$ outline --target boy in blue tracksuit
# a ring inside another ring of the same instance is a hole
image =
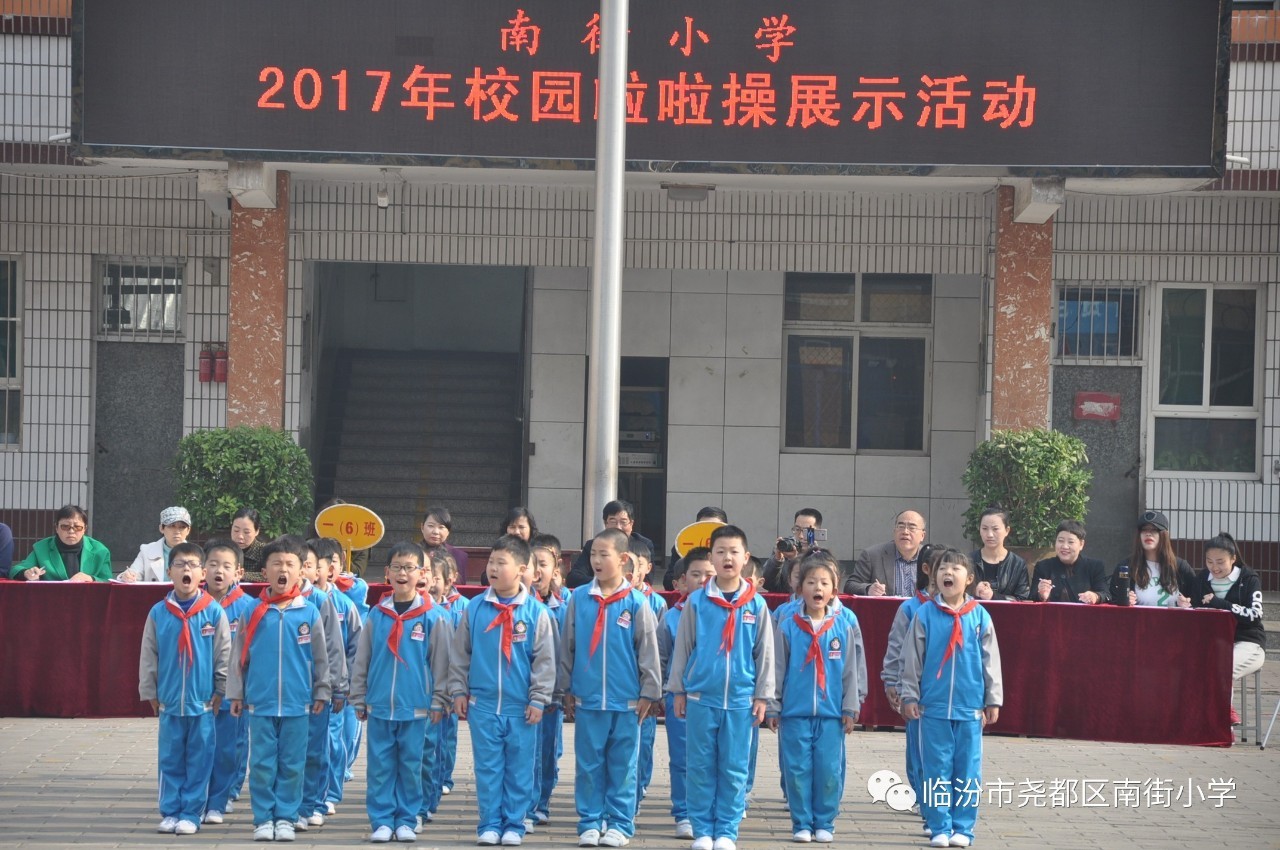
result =
[[[214,759],[204,823],[223,824],[225,812],[230,811],[231,799],[243,780],[248,748],[248,718],[231,716],[229,701],[224,700],[216,713]],[[234,641],[242,616],[257,603],[256,599],[246,594],[238,583],[243,573],[242,550],[230,540],[210,540],[205,550],[206,591],[220,604],[228,622],[230,639]]]
[[[767,606],[752,582],[741,575],[749,555],[745,533],[734,525],[716,527],[711,536],[711,561],[717,575],[706,586],[690,595],[680,620],[666,689],[674,694],[674,714],[687,720],[687,751],[686,802],[695,837],[691,850],[736,850],[737,829],[744,814],[751,730],[764,720],[767,702],[774,694],[773,634]]]
[[[645,597],[655,617],[656,622],[661,623],[668,609],[665,599],[653,589],[647,580],[652,568],[653,546],[644,538],[631,541],[631,563],[633,570],[628,579]],[[639,758],[637,773],[637,810],[641,801],[645,798],[647,789],[652,779],[654,745],[656,740],[657,716],[652,713],[641,722]]]
[[[535,565],[534,592],[547,608],[553,623],[558,648],[568,601],[563,592],[560,571],[561,543],[554,535],[538,534],[532,537],[530,542]],[[558,759],[562,751],[562,734],[563,716],[554,701],[544,713],[539,729],[539,755],[536,774],[539,792],[529,815],[536,824],[548,823],[550,798],[558,781]]]
[[[205,809],[214,754],[214,718],[225,691],[230,651],[230,635],[224,612],[216,600],[199,588],[204,577],[203,552],[193,543],[180,543],[171,550],[168,574],[174,589],[150,610],[144,629],[139,664],[139,694],[159,717],[159,805],[162,819],[156,831],[163,833],[196,834]]]
[[[287,534],[264,547],[264,573],[268,584],[257,604],[241,618],[233,648],[227,693],[233,717],[248,712],[251,741],[249,779],[255,828],[254,840],[294,840],[295,828],[303,803],[303,784],[310,717],[321,714],[332,694],[323,621],[318,609],[301,597],[302,564],[307,552],[305,540]]]
[[[354,659],[363,623],[363,618],[356,604],[334,584],[341,562],[341,545],[335,538],[316,538],[308,541],[317,558],[316,592],[325,592],[334,609],[348,671]],[[323,789],[324,815],[335,814],[337,805],[342,799],[348,762],[346,724],[359,722],[348,700],[341,705],[335,696],[330,713],[328,725],[328,766]]]
[[[917,566],[916,593],[902,602],[892,622],[881,672],[881,677],[889,703],[897,712],[902,713],[900,692],[902,672],[902,647],[906,639],[912,622],[920,606],[929,602],[929,594],[931,566],[926,558],[921,556]],[[904,716],[906,776],[909,786],[915,791],[917,802],[923,799],[921,752],[919,745],[919,720],[907,720]]]
[[[370,609],[367,599],[369,591],[369,587],[366,581],[358,575],[346,572],[344,565],[346,554],[340,545],[333,559],[336,574],[332,581],[339,591],[353,602],[360,615],[362,623],[367,617]],[[346,760],[343,778],[344,783],[352,778],[351,768],[358,755],[363,728],[363,724],[355,718],[354,710],[348,700],[343,709],[343,744]]]
[[[801,607],[778,623],[775,635],[776,695],[770,706],[769,727],[779,730],[780,766],[792,819],[793,841],[832,843],[845,778],[845,736],[853,731],[866,691],[866,665],[861,631],[851,610],[839,606],[835,595],[841,583],[838,562],[825,552],[807,556],[797,569]]]
[[[493,546],[486,569],[490,588],[470,602],[452,639],[449,689],[458,717],[469,720],[478,793],[478,845],[521,845],[525,831],[524,819],[532,804],[537,731],[545,707],[551,701],[555,683],[555,654],[553,628],[548,610],[519,583],[519,576],[531,557],[527,543],[519,537],[504,534]]]
[[[562,633],[558,685],[567,717],[575,723],[575,802],[578,814],[579,846],[625,847],[633,834],[637,792],[637,761],[640,725],[662,693],[654,617],[646,598],[625,579],[623,564],[628,555],[628,535],[608,527],[591,541],[589,559],[595,578],[574,590],[570,596]]]
[[[707,547],[694,547],[674,564],[673,586],[682,594],[680,598],[666,613],[658,629],[659,654],[664,683],[669,679],[671,657],[675,642],[680,618],[691,592],[700,588],[715,575],[709,559],[710,551]],[[674,695],[669,692],[665,696],[665,724],[668,742],[671,803],[670,814],[675,819],[675,837],[690,839],[694,837],[686,803],[686,721],[674,713]]]
[[[934,847],[968,847],[973,839],[981,787],[981,737],[984,726],[997,721],[1003,693],[998,643],[989,613],[965,592],[976,581],[975,567],[965,554],[947,549],[934,565],[934,583],[939,593],[917,611],[902,650],[903,657],[900,693],[905,717],[919,720],[924,792],[920,802]]]
[[[448,618],[451,629],[455,630],[469,601],[455,587],[458,575],[458,567],[456,561],[446,547],[432,547],[428,552],[431,562],[435,584],[434,593],[443,614]],[[440,783],[439,794],[444,795],[450,794],[454,785],[453,774],[457,753],[458,719],[450,704],[438,730],[436,764]]]
[[[417,594],[417,583],[422,574],[425,552],[414,543],[397,543],[391,550],[387,572],[394,590],[371,609],[369,622],[361,632],[352,670],[351,701],[359,718],[368,723],[367,786],[366,804],[372,829],[371,842],[414,841],[417,818],[423,807],[422,765],[425,743],[433,740],[428,729],[440,722],[447,699],[445,691],[449,660],[450,623],[431,599]]]

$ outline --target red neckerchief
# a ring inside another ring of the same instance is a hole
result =
[[[631,590],[631,586],[624,586],[609,596],[598,597],[598,608],[590,645],[589,656],[594,656],[604,631],[608,606],[627,597]]]
[[[736,612],[755,596],[756,590],[754,583],[749,579],[743,579],[746,588],[739,592],[734,602],[730,603],[721,596],[714,596],[707,592],[706,597],[713,604],[729,610],[722,633],[722,640],[720,648],[727,655],[732,651],[734,643],[736,630]]]
[[[936,678],[940,678],[946,663],[952,656],[955,650],[964,646],[963,628],[961,622],[961,617],[978,607],[977,599],[971,599],[958,610],[954,610],[947,605],[940,603],[935,599],[934,604],[940,609],[953,617],[953,623],[952,630],[947,648],[939,668]]]
[[[402,614],[397,613],[393,607],[389,608],[380,604],[374,609],[394,619],[391,631],[388,637],[387,644],[396,659],[404,663],[398,652],[398,647],[403,631],[403,622],[418,616],[431,608],[431,601],[419,596],[421,602]]]
[[[928,602],[930,598],[926,591],[916,591],[916,598],[922,603]]]
[[[178,652],[179,658],[187,667],[191,667],[194,662],[193,645],[190,633],[189,621],[212,603],[213,597],[206,593],[201,593],[185,613],[179,604],[170,596],[165,597],[166,609],[183,623],[178,640]]]
[[[516,606],[515,602],[507,604],[499,603],[495,597],[489,601],[499,612],[486,628],[485,633],[499,626],[501,627],[501,651],[509,665],[511,661],[512,641],[514,625],[514,610]]]
[[[673,606],[676,610],[683,610],[685,606],[686,602],[688,598],[688,594],[683,594],[676,601]]]
[[[355,585],[355,578],[353,577],[339,574],[335,579],[333,583],[337,586],[338,589],[344,593],[350,590]]]
[[[826,691],[826,676],[825,661],[819,638],[829,630],[835,623],[836,618],[834,612],[826,618],[821,628],[815,631],[810,621],[799,613],[793,614],[793,619],[803,632],[810,636],[810,643],[803,667],[814,662],[818,689],[825,695]]]
[[[264,589],[259,599],[259,603],[255,608],[251,615],[244,631],[242,653],[240,661],[242,667],[247,664],[251,642],[256,629],[264,615],[272,606],[291,601],[299,597],[300,591],[299,587],[295,587],[277,596],[267,597],[268,589]]]
[[[448,610],[452,610],[453,604],[462,596],[460,592],[455,589],[449,594],[444,596],[442,603]]]
[[[645,597],[651,597],[653,593],[653,589],[651,585],[646,583],[639,588]]]
[[[220,601],[221,606],[225,609],[237,600],[245,595],[243,588],[237,583]]]

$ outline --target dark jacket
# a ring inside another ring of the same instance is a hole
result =
[[[1263,620],[1262,594],[1259,576],[1249,567],[1241,565],[1239,578],[1228,590],[1221,600],[1214,595],[1210,582],[1211,576],[1207,569],[1197,575],[1197,584],[1190,597],[1193,607],[1202,607],[1230,611],[1236,618],[1236,642],[1254,643],[1265,648],[1266,642]],[[1208,602],[1203,602],[1204,596],[1212,596]]]
[[[1011,601],[1028,601],[1031,597],[1031,591],[1026,563],[1021,556],[1009,551],[1001,562],[996,567],[995,581],[992,583],[993,599]],[[979,549],[971,553],[970,557],[978,571],[978,581],[986,580],[987,567]]]
[[[1036,589],[1040,579],[1050,579],[1054,584],[1048,602],[1078,602],[1078,596],[1087,591],[1094,591],[1099,597],[1099,604],[1110,601],[1109,582],[1105,565],[1099,560],[1080,556],[1074,564],[1068,567],[1055,556],[1037,562],[1031,584],[1032,600],[1041,601]]]
[[[1112,573],[1109,585],[1110,600],[1112,604],[1128,606],[1128,590],[1137,588],[1133,569],[1129,570],[1128,588],[1121,588],[1117,575],[1121,567],[1130,567],[1127,559],[1116,566]],[[1189,563],[1179,557],[1176,561],[1176,569],[1178,593],[1192,599],[1197,585],[1197,578]]]
[[[592,539],[587,539],[583,544],[579,555],[574,559],[569,573],[565,578],[565,587],[573,588],[588,583],[595,577],[590,562],[590,550]],[[629,536],[632,541],[640,540],[648,543],[651,549],[658,555],[658,550],[653,548],[652,542],[642,535],[634,532]]]

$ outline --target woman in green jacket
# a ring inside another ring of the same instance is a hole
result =
[[[66,505],[57,512],[55,520],[55,535],[36,542],[30,554],[22,561],[12,566],[9,578],[31,581],[110,581],[112,574],[110,553],[104,544],[86,535],[88,521],[86,511],[75,505]]]

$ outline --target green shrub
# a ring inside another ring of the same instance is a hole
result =
[[[194,527],[207,534],[225,535],[237,510],[242,507],[252,507],[260,513],[263,539],[270,539],[283,533],[308,533],[313,509],[314,478],[308,455],[287,433],[272,428],[239,426],[231,429],[213,429],[194,432],[180,440],[175,461],[175,476],[179,503],[187,507],[191,514]]]
[[[1047,548],[1054,544],[1057,525],[1064,519],[1084,519],[1088,501],[1087,491],[1092,478],[1084,443],[1079,439],[1053,430],[1031,429],[1018,431],[999,431],[974,449],[962,479],[972,504],[965,514],[964,533],[969,540],[980,542],[978,527],[982,510],[996,504],[1009,512],[1011,531],[1006,546]]]

